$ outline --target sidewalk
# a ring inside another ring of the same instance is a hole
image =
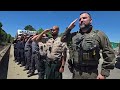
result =
[[[24,67],[20,67],[20,65],[16,65],[18,64],[14,62],[14,52],[13,45],[11,45],[10,54],[9,61],[8,70],[7,79],[37,79],[38,77],[38,75],[30,76],[32,77],[27,77],[27,71],[23,71]]]

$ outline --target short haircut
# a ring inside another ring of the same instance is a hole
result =
[[[56,29],[59,30],[59,27],[57,26],[52,26]]]
[[[81,15],[85,13],[88,14],[90,18],[92,18],[90,14],[91,13],[86,12],[83,12],[79,14]]]

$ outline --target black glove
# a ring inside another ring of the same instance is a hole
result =
[[[69,59],[68,62],[69,66],[68,64],[68,67],[71,73],[73,73],[73,64],[71,59]]]
[[[68,66],[68,67],[71,73],[73,73],[73,67],[69,65]]]

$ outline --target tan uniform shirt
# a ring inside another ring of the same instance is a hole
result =
[[[46,56],[47,53],[46,44],[41,42],[38,42],[40,55],[42,56]]]
[[[42,56],[46,56],[47,52],[47,50],[46,43],[49,38],[45,37],[47,38],[42,38],[40,41],[39,43],[38,41],[40,55]]]
[[[61,42],[60,37],[57,37],[55,40],[52,38],[48,40],[46,44],[47,46],[47,57],[52,60],[62,59],[60,58],[63,56],[63,52],[65,52],[67,44],[66,46],[66,43]]]

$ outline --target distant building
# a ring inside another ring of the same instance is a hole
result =
[[[37,31],[33,31],[25,30],[18,29],[17,31],[17,35],[23,34],[27,34],[32,35],[37,33]]]

